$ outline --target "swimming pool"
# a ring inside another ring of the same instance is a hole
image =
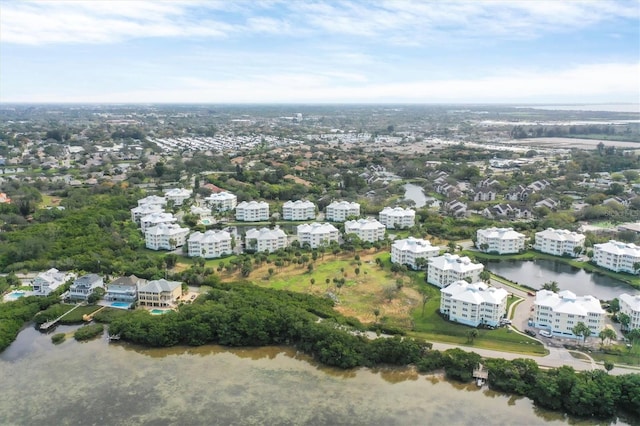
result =
[[[113,302],[109,305],[112,307],[122,309],[127,309],[130,307],[130,303],[124,302]]]
[[[213,222],[209,219],[205,218],[200,220],[200,223],[204,225],[211,225]]]
[[[25,296],[26,293],[22,291],[14,291],[5,296],[6,300],[10,301],[14,301]]]
[[[149,312],[153,315],[160,315],[165,314],[170,311],[169,310],[153,309]]]

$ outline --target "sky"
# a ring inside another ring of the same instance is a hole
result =
[[[1,0],[0,5],[0,102],[151,103],[394,103],[640,103],[640,0],[537,0],[415,1],[393,0],[333,1],[296,0],[120,1],[31,1]]]

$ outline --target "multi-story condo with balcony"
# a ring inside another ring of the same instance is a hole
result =
[[[141,217],[140,222],[140,227],[143,234],[148,228],[162,224],[171,224],[177,222],[177,218],[174,217],[172,213],[162,212],[155,212],[148,215]]]
[[[342,222],[346,221],[350,217],[360,217],[360,204],[354,202],[342,201],[334,201],[326,207],[325,214],[326,220],[338,222]]]
[[[118,278],[107,285],[104,300],[108,302],[116,302],[109,305],[118,308],[129,308],[135,305],[137,301],[137,296],[138,288],[146,283],[146,280],[139,278],[133,275]]]
[[[233,254],[232,242],[233,240],[230,233],[226,231],[216,230],[209,230],[204,233],[200,232],[195,232],[190,235],[188,241],[188,255],[191,257],[202,257],[206,259],[223,257],[222,256]]]
[[[584,248],[585,235],[578,233],[562,229],[547,228],[546,230],[535,233],[535,242],[533,246],[534,249],[542,252],[558,256],[564,256],[568,255],[574,257],[578,256]]]
[[[344,222],[344,228],[345,234],[356,234],[362,241],[371,242],[384,240],[386,228],[380,222],[373,218],[367,218],[365,219],[352,220]]]
[[[165,197],[163,197],[155,195],[151,195],[144,198],[138,200],[138,206],[149,205],[157,205],[161,207],[163,210],[167,203],[167,201]]]
[[[260,221],[267,221],[269,218],[269,206],[267,202],[261,201],[251,201],[249,202],[243,201],[236,206],[236,220],[241,221],[251,222]]]
[[[473,282],[480,281],[480,273],[484,270],[484,265],[477,263],[473,263],[469,257],[461,257],[455,254],[445,253],[444,255],[428,258],[427,282],[441,288],[445,287],[454,282],[462,280]]]
[[[389,207],[385,207],[379,214],[379,222],[383,224],[388,229],[403,229],[413,227],[415,223],[415,211],[408,208],[397,207],[393,208]]]
[[[190,198],[192,194],[192,190],[181,188],[173,188],[165,191],[165,196],[168,202],[172,202],[175,206],[179,206],[183,204],[186,200]]]
[[[630,317],[630,321],[628,325],[628,330],[640,329],[640,294],[632,295],[626,293],[622,293],[618,298],[620,303],[620,312],[624,313]]]
[[[576,337],[572,330],[580,321],[588,326],[593,336],[597,336],[604,327],[605,323],[606,312],[602,308],[599,300],[590,295],[582,296],[577,296],[569,290],[563,290],[558,293],[548,290],[541,290],[536,293],[536,297],[534,303],[533,322],[535,327],[546,329],[554,335],[564,337]]]
[[[482,325],[498,326],[501,318],[505,317],[508,294],[506,290],[502,288],[490,287],[486,284],[481,282],[470,283],[463,280],[459,280],[440,290],[441,295],[440,308],[440,312],[445,315],[452,321],[475,327]]]
[[[222,192],[214,193],[204,199],[205,203],[210,207],[220,212],[232,210],[237,207],[237,196],[229,192],[223,191]]]
[[[414,270],[427,268],[428,258],[439,256],[439,247],[431,245],[430,241],[422,239],[418,239],[413,237],[409,237],[405,239],[394,240],[391,249],[391,262],[396,264],[407,265]]]
[[[502,254],[518,253],[525,249],[525,235],[514,231],[513,228],[499,228],[494,227],[490,228],[477,230],[477,236],[476,247],[484,252]]]
[[[315,223],[307,224],[302,224],[297,226],[297,234],[299,243],[303,246],[308,244],[310,248],[317,248],[323,246],[328,246],[332,241],[339,242],[339,231],[336,227],[329,223]]]
[[[288,201],[283,204],[283,219],[286,220],[298,221],[305,220],[311,220],[315,219],[316,213],[316,206],[312,202],[305,200],[297,200],[295,201]]]
[[[140,219],[145,216],[147,216],[154,213],[158,213],[163,211],[163,207],[158,204],[143,204],[138,206],[131,209],[131,218],[133,222],[140,224]]]
[[[189,234],[189,229],[180,227],[178,224],[169,223],[171,224],[161,224],[147,228],[144,233],[145,235],[145,244],[148,249],[155,250],[173,250],[184,245],[186,242],[187,235]]]
[[[98,288],[104,288],[104,282],[102,277],[96,274],[89,274],[76,278],[70,286],[69,291],[69,298],[73,300],[87,301],[88,297]]]
[[[288,244],[288,240],[287,236],[283,230],[277,227],[274,229],[264,227],[260,229],[253,228],[248,230],[245,235],[245,250],[249,252],[273,252],[277,250],[286,248]]]
[[[640,247],[632,243],[627,243],[611,240],[609,242],[600,244],[594,244],[593,249],[593,262],[598,266],[618,272],[624,272],[632,274],[636,274],[640,273]]]

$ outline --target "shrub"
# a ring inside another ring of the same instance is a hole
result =
[[[53,344],[58,344],[62,343],[65,339],[66,335],[63,333],[59,333],[54,335],[50,338]]]
[[[74,338],[79,341],[88,340],[102,334],[104,330],[104,324],[94,324],[85,326],[78,329],[74,334]]]

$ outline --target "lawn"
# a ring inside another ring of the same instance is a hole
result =
[[[437,341],[487,349],[518,353],[543,355],[547,353],[542,344],[528,337],[510,331],[506,328],[499,328],[494,330],[484,329],[478,329],[478,337],[470,344],[467,337],[471,327],[451,322],[441,317],[438,312],[440,303],[440,296],[437,294],[429,299],[425,307],[424,316],[422,314],[422,308],[413,311],[414,330],[409,334],[429,340]]]
[[[512,294],[507,300],[507,303],[506,310],[508,314],[510,311],[510,307],[515,304],[516,305],[523,301],[524,299],[520,297],[516,296]],[[513,320],[513,315],[515,312],[515,307],[512,313],[511,311],[511,315],[508,317]]]
[[[620,345],[615,345],[615,347],[620,349],[620,354],[610,354],[595,350],[589,353],[596,361],[600,362],[609,361],[615,364],[636,366],[640,366],[640,344],[635,344],[630,348]]]
[[[68,324],[83,323],[83,315],[88,315],[96,311],[102,306],[90,305],[88,306],[83,306],[79,307],[72,312],[65,315],[60,321],[61,324]],[[67,305],[71,309],[74,305]]]

